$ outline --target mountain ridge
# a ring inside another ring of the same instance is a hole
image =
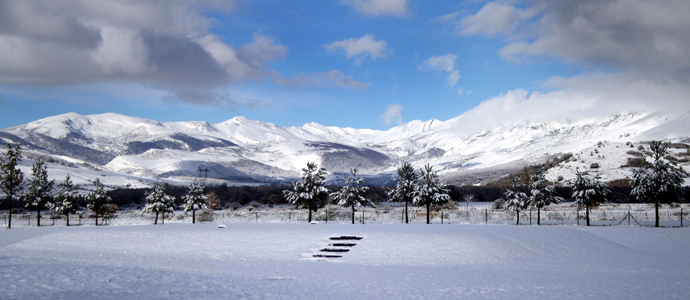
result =
[[[561,119],[543,122],[523,121],[477,132],[466,131],[462,116],[447,120],[412,121],[386,130],[345,128],[308,123],[300,127],[284,127],[239,116],[219,123],[200,121],[178,122],[163,122],[111,113],[92,115],[67,113],[0,130],[0,138],[6,142],[25,144],[26,150],[89,168],[142,179],[162,178],[187,180],[195,176],[198,167],[212,164],[214,172],[208,177],[220,180],[267,183],[286,182],[298,177],[307,161],[317,162],[330,172],[329,180],[337,180],[353,166],[377,182],[388,182],[401,161],[411,161],[417,168],[429,162],[450,183],[482,183],[531,163],[541,162],[560,154],[593,152],[593,147],[603,141],[624,152],[611,154],[625,161],[628,144],[651,140],[686,141],[690,136],[690,112],[627,112],[608,117],[577,120]],[[464,174],[481,174],[486,169],[487,177],[473,176],[470,182],[462,178]],[[596,156],[580,158],[584,166]],[[624,176],[617,170],[610,170],[611,176]],[[599,155],[600,160],[613,160]]]

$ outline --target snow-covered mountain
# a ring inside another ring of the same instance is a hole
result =
[[[354,167],[370,177],[370,184],[389,181],[397,165],[403,161],[410,161],[417,167],[430,163],[448,183],[478,183],[497,178],[528,164],[544,161],[566,153],[573,153],[573,158],[548,171],[551,179],[570,178],[577,168],[590,168],[595,162],[600,166],[592,170],[608,180],[627,177],[631,171],[623,166],[641,141],[664,140],[686,143],[690,135],[690,112],[661,113],[632,112],[601,118],[573,121],[560,119],[547,122],[521,122],[479,132],[466,131],[464,116],[445,121],[412,121],[386,131],[331,127],[310,123],[300,127],[283,127],[239,117],[215,124],[204,122],[161,122],[110,113],[86,116],[72,113],[47,118],[19,126],[0,130],[0,139],[4,142],[21,142],[30,161],[40,156],[62,169],[60,173],[81,171],[85,177],[96,176],[127,178],[116,183],[130,183],[157,178],[188,180],[199,175],[198,169],[209,169],[208,178],[236,182],[274,182],[293,180],[308,161],[315,161],[330,171],[332,180]],[[680,146],[673,151],[686,151]]]

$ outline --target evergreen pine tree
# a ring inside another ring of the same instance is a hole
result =
[[[199,185],[198,181],[195,179],[190,185],[186,195],[182,198],[185,202],[184,207],[184,211],[187,212],[191,210],[193,213],[193,225],[195,222],[195,210],[208,209],[207,201],[207,197],[203,193],[204,187]]]
[[[544,174],[540,173],[535,175],[530,178],[530,195],[528,201],[528,205],[536,207],[538,211],[537,218],[537,224],[540,225],[540,210],[545,207],[551,204],[557,204],[562,202],[565,200],[563,198],[555,195],[555,190],[552,185],[548,185]]]
[[[505,209],[512,212],[516,214],[516,225],[519,225],[519,220],[520,212],[525,208],[526,208],[529,197],[523,192],[518,191],[516,186],[514,188],[515,190],[508,189],[504,194],[506,198]]]
[[[7,225],[7,229],[11,228],[12,212],[12,203],[14,196],[20,193],[22,189],[22,184],[24,177],[23,172],[17,167],[19,163],[22,160],[21,145],[17,144],[14,148],[9,144],[7,144],[7,149],[4,155],[0,157],[0,188],[5,194],[8,200],[9,216]]]
[[[650,147],[653,161],[652,164],[639,168],[633,171],[633,175],[631,195],[648,202],[655,204],[655,227],[659,227],[659,206],[663,204],[682,201],[683,185],[685,179],[689,175],[681,168],[677,168],[662,159],[668,154],[668,145],[657,141],[652,141]]]
[[[404,162],[401,166],[397,168],[397,175],[395,179],[396,183],[396,187],[387,191],[389,197],[390,197],[389,201],[405,202],[404,215],[405,213],[405,223],[409,223],[408,210],[408,204],[413,201],[415,194],[418,179],[418,175],[412,166],[409,162]]]
[[[77,193],[78,189],[77,185],[73,184],[68,173],[64,181],[58,183],[57,185],[58,193],[54,198],[53,202],[49,204],[49,207],[53,213],[58,214],[63,214],[66,218],[66,226],[69,226],[69,213],[77,213],[79,209],[78,201],[79,197]]]
[[[160,182],[155,182],[151,190],[147,195],[145,199],[146,204],[142,212],[145,213],[155,213],[156,215],[154,225],[157,224],[159,213],[174,213],[174,202],[172,197],[166,194],[164,190],[165,188],[164,184]]]
[[[421,182],[416,187],[413,199],[414,204],[426,207],[426,223],[430,225],[430,209],[432,205],[438,205],[449,201],[451,197],[445,193],[449,192],[441,182],[440,184],[438,175],[428,163],[420,172]]]
[[[105,214],[108,208],[106,204],[112,200],[106,193],[103,185],[98,178],[93,181],[94,191],[88,193],[86,199],[87,204],[87,208],[95,213],[96,217],[95,224],[98,225],[98,216]]]
[[[341,190],[330,194],[338,205],[352,207],[352,224],[355,224],[355,206],[364,206],[375,207],[374,203],[366,197],[366,192],[369,188],[362,186],[365,178],[357,176],[357,168],[355,168],[350,170],[350,176],[346,178],[346,182]]]
[[[586,220],[587,226],[590,226],[590,221],[589,212],[591,208],[598,207],[601,203],[605,203],[607,201],[606,196],[610,191],[605,183],[600,182],[598,175],[593,178],[586,178],[578,171],[576,172],[577,177],[575,181],[572,185],[574,203],[580,208],[585,207],[586,211]]]
[[[298,208],[305,208],[309,210],[308,218],[308,222],[311,222],[312,218],[312,211],[316,212],[320,204],[325,203],[328,197],[328,190],[322,185],[325,179],[326,171],[324,168],[319,168],[314,162],[308,162],[307,167],[302,169],[303,172],[301,181],[293,181],[293,190],[284,190],[283,192],[288,202],[294,205]]]
[[[32,170],[32,176],[27,183],[27,192],[25,198],[26,208],[37,212],[36,219],[37,217],[37,226],[40,226],[40,212],[48,208],[48,204],[52,202],[52,197],[50,193],[53,188],[54,180],[48,180],[47,167],[43,161],[39,160],[34,163]]]

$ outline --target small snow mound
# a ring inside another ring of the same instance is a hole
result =
[[[311,221],[310,224],[316,225],[319,223],[316,221]]]
[[[218,228],[227,228],[226,225],[222,224],[220,224],[219,223]]]

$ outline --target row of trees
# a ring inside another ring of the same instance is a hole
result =
[[[5,155],[0,158],[0,179],[2,190],[6,194],[10,204],[9,217],[7,225],[11,229],[12,208],[11,210],[12,200],[16,197],[23,195],[26,208],[37,211],[37,223],[40,227],[40,211],[48,209],[55,213],[68,215],[74,212],[79,208],[76,202],[76,187],[67,175],[65,181],[58,183],[58,188],[57,195],[53,196],[51,192],[54,187],[54,180],[48,180],[46,164],[41,161],[36,161],[32,168],[32,176],[27,180],[26,187],[23,186],[24,174],[17,166],[22,159],[22,154],[20,144],[13,147],[8,143]]]
[[[655,227],[659,227],[659,205],[683,201],[683,187],[684,181],[688,174],[682,167],[678,168],[666,160],[668,153],[668,144],[653,140],[650,144],[651,162],[635,169],[630,184],[632,186],[631,195],[645,202],[655,204]],[[529,185],[530,195],[516,190],[516,184],[510,189],[505,192],[507,201],[506,207],[517,214],[517,221],[519,225],[519,212],[523,209],[532,206],[537,208],[537,224],[540,223],[539,213],[540,209],[548,205],[562,202],[564,198],[555,196],[553,185],[547,185],[543,174],[538,174],[531,177]],[[574,201],[577,206],[585,209],[586,224],[590,227],[590,219],[589,215],[590,209],[595,208],[607,201],[606,195],[611,192],[606,184],[600,181],[599,175],[590,178],[585,176],[578,170],[576,174],[576,179],[570,184]]]
[[[84,195],[78,194],[78,186],[74,184],[68,173],[64,181],[57,183],[57,192],[52,193],[56,185],[54,180],[48,180],[47,165],[42,161],[38,160],[33,164],[31,177],[24,184],[24,173],[17,167],[22,160],[21,144],[13,146],[8,143],[5,154],[0,157],[0,187],[9,200],[9,216],[6,227],[11,228],[12,214],[12,203],[15,198],[23,199],[25,203],[25,208],[37,211],[37,226],[40,226],[41,219],[40,214],[42,210],[49,210],[54,214],[65,215],[69,227],[69,214],[78,212],[80,208],[78,202],[82,197],[88,203],[87,208],[93,211],[96,215],[96,224],[98,224],[98,216],[107,213],[112,207],[108,205],[109,198],[106,194],[103,186],[97,178],[93,183],[95,190]]]
[[[46,166],[41,160],[34,163],[31,178],[23,186],[24,174],[17,167],[22,158],[20,145],[12,146],[8,144],[6,154],[0,158],[0,187],[10,200],[10,208],[13,199],[23,197],[27,208],[37,211],[37,223],[40,227],[40,211],[48,209],[57,214],[69,215],[79,209],[78,200],[85,199],[88,209],[94,211],[98,225],[98,218],[113,210],[113,205],[98,178],[93,181],[94,191],[81,196],[77,192],[78,188],[67,175],[64,181],[57,184],[57,192],[53,195],[54,181],[48,181]],[[312,213],[330,200],[339,205],[352,208],[352,224],[354,220],[355,207],[360,206],[376,207],[367,196],[368,187],[364,186],[364,178],[358,175],[356,168],[351,170],[341,190],[331,193],[324,185],[327,170],[310,161],[302,171],[302,180],[293,182],[291,190],[284,190],[283,194],[287,201],[299,208],[306,208],[309,212],[308,222],[312,221]],[[654,140],[650,145],[652,162],[635,169],[633,174],[631,195],[643,201],[655,204],[656,216],[655,226],[659,226],[658,208],[661,204],[682,201],[684,179],[689,175],[682,168],[677,168],[665,159],[668,153],[668,145]],[[390,201],[404,202],[405,223],[409,223],[408,208],[409,204],[426,207],[428,224],[432,206],[443,204],[451,200],[445,185],[440,182],[437,172],[428,164],[417,172],[408,161],[397,168],[394,187],[385,189]],[[555,191],[555,187],[546,180],[542,172],[529,177],[527,186],[521,186],[519,178],[513,181],[513,188],[505,191],[506,209],[516,213],[519,225],[519,212],[531,206],[537,208],[537,224],[540,224],[540,210],[546,206],[564,201]],[[606,201],[606,195],[611,192],[598,176],[589,178],[578,171],[577,177],[570,185],[573,199],[578,206],[585,209],[588,227],[590,225],[589,210]],[[171,213],[175,207],[174,198],[166,194],[164,184],[156,182],[145,198],[146,204],[142,212],[156,214],[155,225],[160,213]],[[185,212],[192,211],[192,222],[195,223],[195,211],[209,208],[208,197],[203,193],[204,188],[194,180],[183,197]],[[11,208],[7,228],[11,227]]]
[[[64,181],[55,184],[54,180],[48,180],[48,174],[46,164],[39,160],[33,164],[31,177],[25,182],[23,172],[17,167],[22,160],[21,144],[13,146],[8,143],[5,154],[0,157],[0,187],[9,200],[9,215],[6,227],[11,228],[12,216],[12,201],[16,198],[25,200],[25,208],[37,211],[37,226],[40,226],[41,217],[40,212],[48,209],[54,214],[65,215],[69,227],[69,214],[76,213],[80,210],[79,200],[85,200],[88,209],[95,213],[95,224],[98,225],[98,217],[112,212],[116,209],[100,180],[96,179],[92,182],[94,190],[85,194],[78,194],[78,185],[74,184],[68,173]],[[155,225],[157,224],[159,213],[172,212],[175,206],[171,196],[164,194],[164,185],[157,181],[146,197],[146,204],[142,213],[156,213]],[[195,181],[190,185],[187,193],[184,197],[185,202],[183,206],[186,212],[191,210],[193,215],[192,223],[195,223],[195,211],[201,209],[207,209],[207,199],[197,181]],[[57,191],[52,192],[57,185]]]
[[[292,190],[285,190],[284,194],[288,202],[299,208],[309,209],[308,222],[312,221],[312,211],[317,212],[320,203],[326,203],[330,196],[337,205],[352,207],[352,222],[354,225],[355,206],[362,206],[375,207],[374,203],[365,197],[368,187],[363,186],[364,178],[357,175],[357,168],[351,169],[350,174],[345,181],[345,185],[338,191],[329,194],[328,190],[324,186],[326,170],[313,162],[309,162],[303,170],[301,180],[293,182]],[[404,162],[397,170],[397,175],[395,179],[397,185],[387,191],[391,201],[405,202],[405,222],[409,223],[408,212],[408,203],[426,207],[427,217],[427,223],[430,223],[430,211],[432,205],[438,205],[450,201],[445,185],[440,182],[437,174],[430,165],[427,165],[417,173],[409,162]]]

